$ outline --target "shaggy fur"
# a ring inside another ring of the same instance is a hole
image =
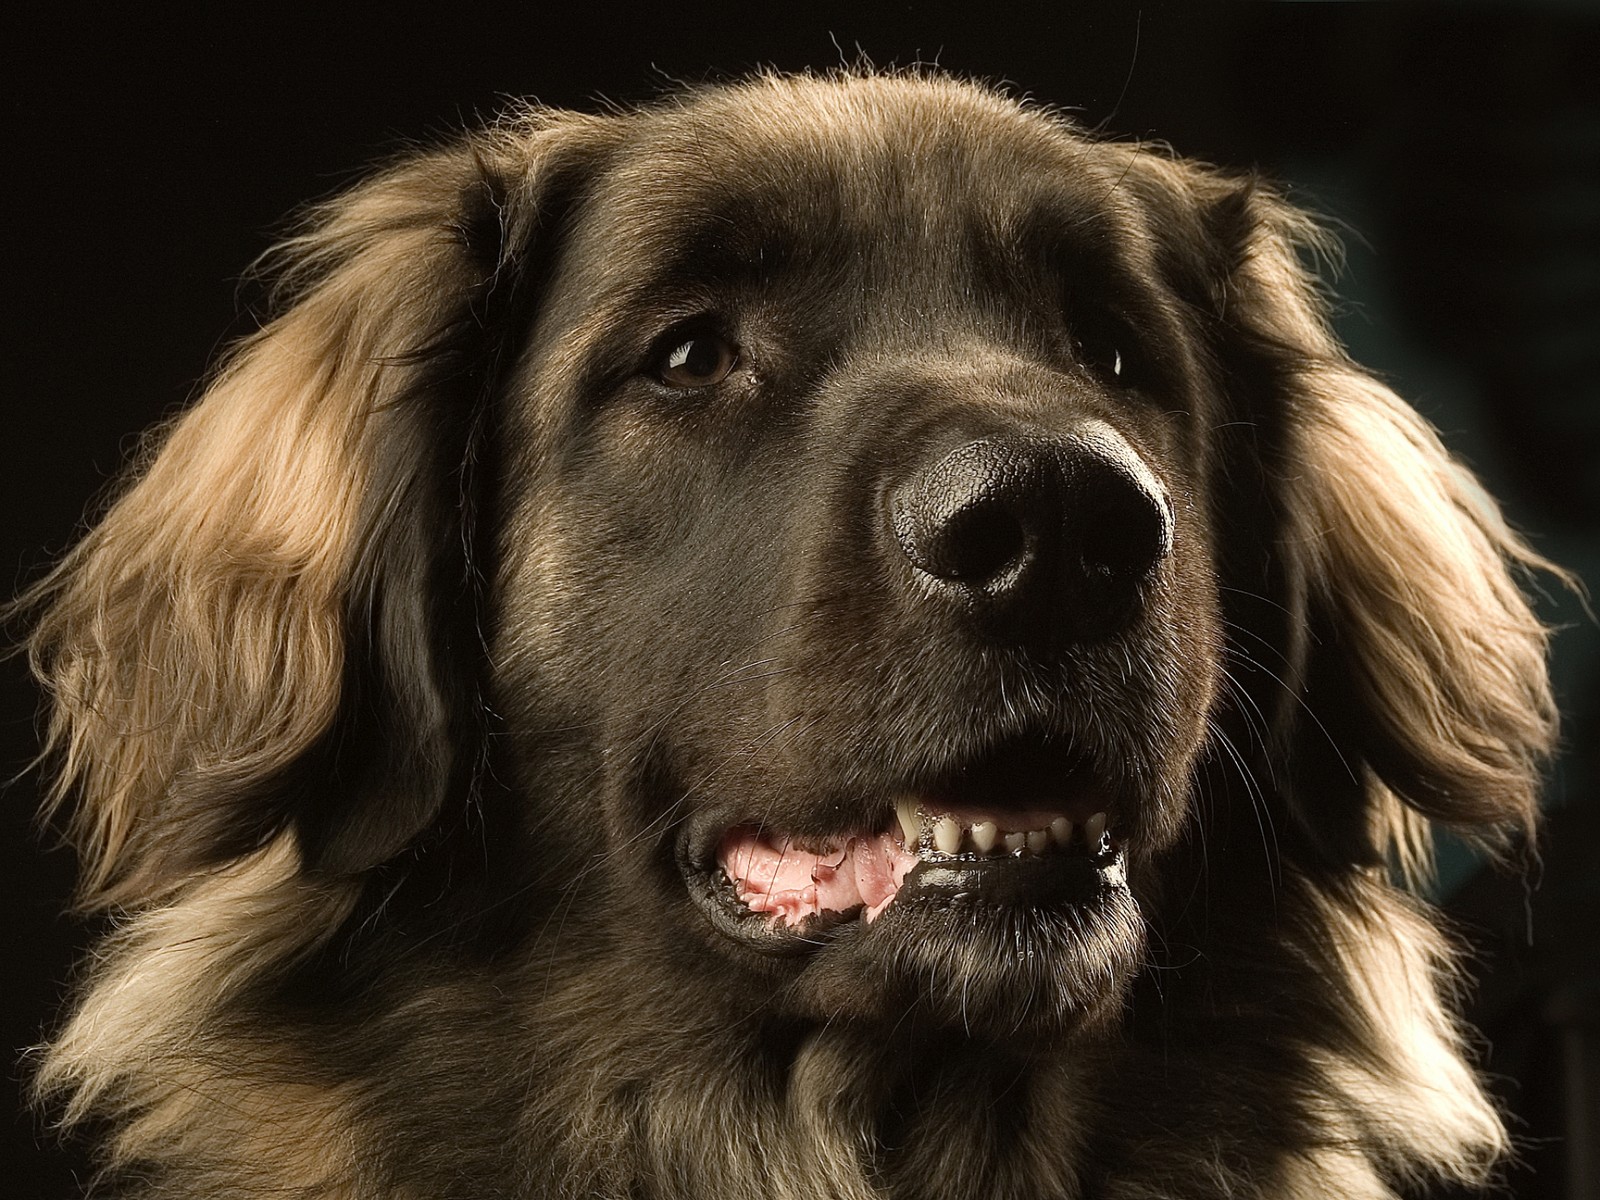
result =
[[[1402,882],[1425,869],[1432,822],[1497,848],[1525,844],[1554,723],[1539,627],[1510,572],[1543,566],[1421,420],[1333,342],[1304,255],[1321,247],[1315,226],[1257,182],[1086,134],[1066,119],[942,76],[758,77],[621,115],[530,111],[406,160],[315,210],[277,258],[279,315],[231,354],[199,402],[155,437],[127,491],[25,603],[88,909],[111,914],[69,1020],[44,1053],[38,1086],[72,1122],[104,1129],[104,1189],[136,1197],[917,1198],[1379,1198],[1438,1178],[1482,1182],[1507,1149],[1453,1017],[1454,960],[1434,914]],[[1088,898],[1058,904],[910,889],[882,918],[771,928],[731,913],[707,855],[720,829],[785,830],[816,843],[888,829],[907,789],[1033,787],[1054,771],[1109,796],[1120,852]],[[1131,581],[1102,604],[1092,569],[1013,612],[889,518],[904,490],[931,504],[958,447],[1001,445],[1064,467],[1062,526]],[[692,341],[701,355],[675,376],[671,352]]]

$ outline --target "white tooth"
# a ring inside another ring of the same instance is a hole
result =
[[[1050,835],[1045,829],[1029,831],[1026,835],[1026,844],[1029,851],[1035,854],[1042,853],[1050,844]]]
[[[981,853],[987,854],[994,848],[998,835],[998,827],[994,821],[979,821],[971,827],[970,835],[975,848]]]
[[[1072,822],[1064,817],[1059,817],[1052,821],[1049,830],[1052,839],[1057,846],[1065,847],[1070,843],[1073,827]]]
[[[962,827],[951,817],[942,815],[934,825],[933,840],[938,850],[947,854],[954,854],[959,851],[963,833]]]
[[[1007,853],[1015,853],[1023,849],[1026,843],[1026,835],[1019,832],[1007,832],[1002,839],[1002,845]]]
[[[1099,812],[1092,815],[1085,824],[1085,835],[1088,846],[1092,850],[1098,848],[1106,831],[1107,817],[1104,812]]]
[[[920,840],[920,822],[917,803],[914,799],[908,797],[900,800],[897,805],[897,815],[902,831],[905,848],[915,852]]]

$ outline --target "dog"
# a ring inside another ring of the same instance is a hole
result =
[[[1518,581],[1546,567],[1418,416],[1336,344],[1314,268],[1328,244],[1316,224],[1260,181],[1090,134],[1059,114],[933,71],[758,76],[599,116],[531,108],[395,164],[312,211],[274,259],[276,316],[229,354],[196,404],[151,438],[120,498],[21,603],[49,710],[55,805],[83,859],[82,905],[112,918],[36,1076],[44,1102],[102,1140],[104,1189],[133,1197],[599,1197],[689,1200],[1380,1198],[1439,1182],[1483,1184],[1509,1149],[1457,1018],[1457,953],[1419,891],[1435,826],[1513,858],[1532,844],[1538,779],[1555,737],[1542,628]]]

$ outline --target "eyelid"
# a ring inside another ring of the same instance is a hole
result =
[[[644,356],[644,369],[648,372],[664,362],[667,355],[697,337],[719,337],[733,345],[739,344],[727,323],[714,311],[697,312],[669,321],[650,341]]]

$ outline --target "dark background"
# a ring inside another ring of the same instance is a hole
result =
[[[763,65],[826,69],[862,50],[881,65],[921,60],[1000,81],[1126,136],[1168,140],[1184,153],[1266,173],[1342,225],[1349,251],[1339,326],[1356,353],[1413,399],[1483,476],[1543,552],[1600,581],[1600,20],[1580,4],[1014,6],[919,3],[674,6],[646,11],[593,3],[574,13],[535,3],[370,19],[251,10],[251,16],[54,17],[0,20],[4,76],[5,317],[0,322],[0,592],[21,585],[70,542],[90,501],[109,484],[138,431],[186,401],[219,345],[251,328],[257,294],[240,276],[296,204],[339,188],[402,139],[453,130],[519,95],[566,107],[646,99],[670,85]],[[1595,794],[1600,728],[1600,636],[1575,599],[1552,586],[1546,617],[1563,626],[1554,651],[1569,750],[1552,781],[1542,877],[1509,880],[1451,853],[1440,892],[1476,947],[1474,1017],[1493,1046],[1489,1066],[1525,1140],[1526,1165],[1508,1178],[1518,1197],[1588,1197],[1560,1139],[1583,1083],[1574,1048],[1596,1064],[1595,988],[1600,976],[1600,885]],[[45,851],[28,825],[37,787],[27,776],[0,795],[7,908],[3,1006],[7,1047],[34,1043],[51,1020],[85,929],[59,916],[71,882],[70,855]],[[0,1193],[49,1200],[76,1195],[85,1171],[81,1148],[60,1145],[14,1100],[24,1067],[12,1057],[0,1081],[10,1111]],[[0,772],[21,772],[33,746],[36,698],[14,658],[0,676]]]

